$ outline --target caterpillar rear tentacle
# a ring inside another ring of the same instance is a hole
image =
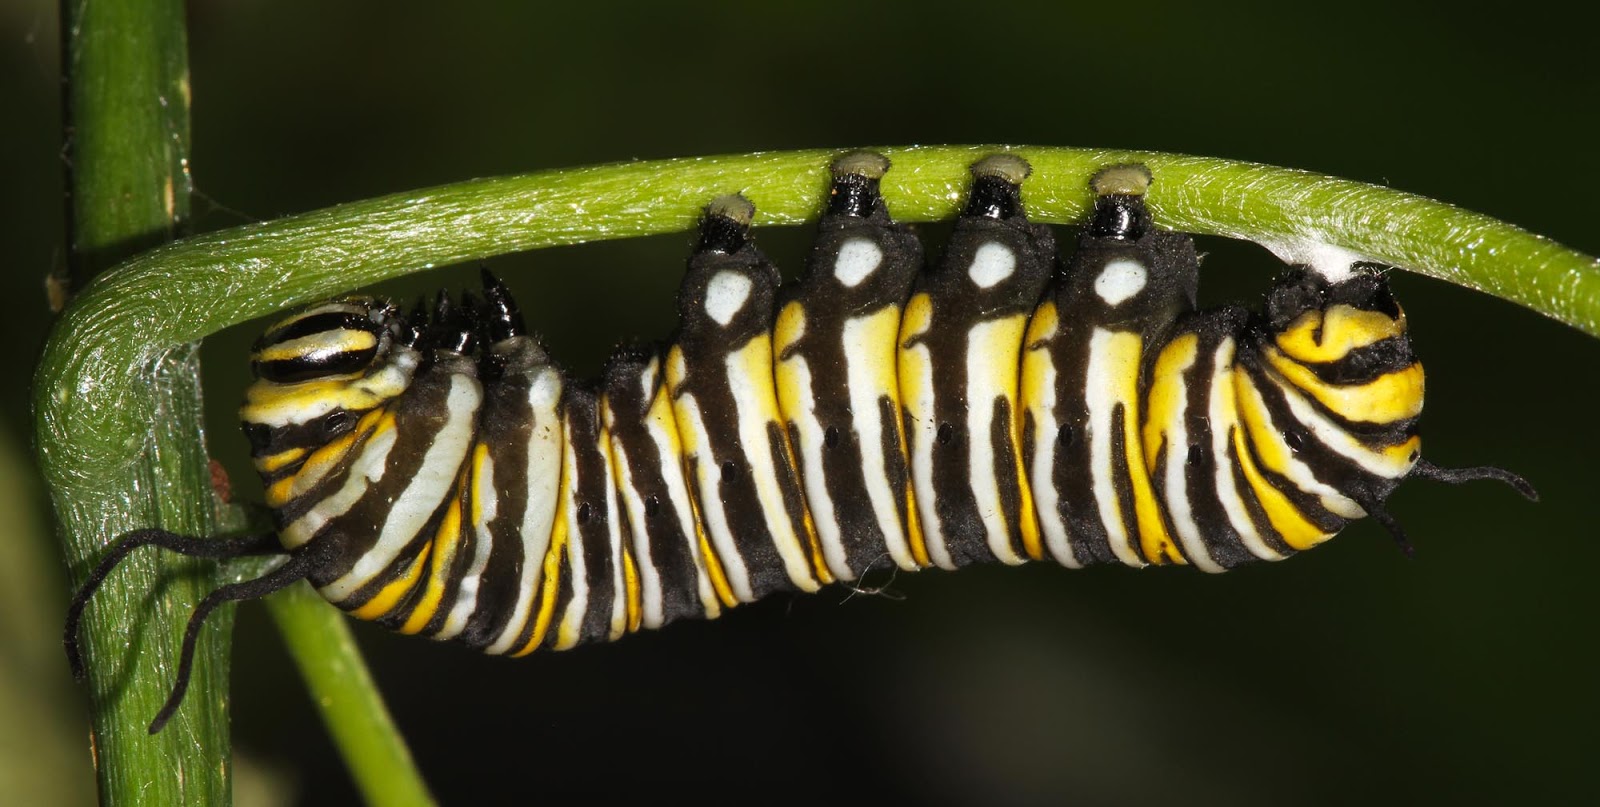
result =
[[[710,617],[773,592],[853,582],[872,569],[904,570],[1050,559],[1067,566],[1188,564],[1216,573],[1255,560],[1277,560],[1331,538],[1348,520],[1371,514],[1408,547],[1382,502],[1408,474],[1450,483],[1495,478],[1534,498],[1523,479],[1494,467],[1444,470],[1419,459],[1423,378],[1402,314],[1380,272],[1367,267],[1289,268],[1257,314],[1236,305],[1197,311],[1198,259],[1191,236],[1157,229],[1143,198],[1153,178],[1142,165],[1111,166],[1094,177],[1095,206],[1069,258],[1058,260],[1052,229],[1028,221],[1021,187],[1032,169],[1016,155],[996,154],[974,163],[972,188],[940,261],[927,270],[917,236],[892,220],[878,187],[890,164],[880,155],[860,151],[838,159],[804,277],[788,287],[750,238],[754,206],[734,195],[710,203],[678,297],[679,331],[664,345],[619,349],[597,382],[571,382],[530,335],[506,286],[485,270],[482,298],[445,296],[408,314],[370,297],[331,301],[277,323],[256,344],[242,418],[287,563],[258,580],[219,588],[194,611],[172,695],[150,729],[158,730],[183,699],[198,628],[214,604],[262,595],[303,577],[340,609],[391,628],[511,656],[609,638],[687,617]],[[64,638],[77,671],[77,622],[89,597],[118,561],[143,544],[216,559],[263,551],[265,536],[212,542],[149,529],[124,537],[73,599]]]

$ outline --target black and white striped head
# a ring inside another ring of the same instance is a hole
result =
[[[252,349],[251,364],[256,380],[247,390],[240,416],[254,455],[259,461],[284,462],[352,430],[361,414],[373,410],[405,392],[419,363],[419,354],[401,339],[407,325],[396,308],[386,302],[368,298],[353,298],[323,303],[281,321],[269,328]]]
[[[398,333],[399,323],[396,310],[386,302],[365,298],[354,298],[321,304],[279,322],[266,331],[256,342],[250,356],[252,370],[256,378],[269,382],[287,384],[358,375],[384,357]]]

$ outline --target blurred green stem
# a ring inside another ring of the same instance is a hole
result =
[[[608,165],[467,182],[387,196],[196,237],[143,253],[98,278],[69,307],[48,342],[35,387],[40,459],[65,529],[67,555],[77,570],[119,532],[160,522],[172,528],[203,529],[205,523],[154,511],[152,501],[203,512],[211,497],[203,485],[144,479],[143,465],[179,449],[192,461],[202,456],[197,432],[170,444],[148,436],[151,425],[174,421],[171,400],[177,377],[192,385],[192,341],[245,320],[419,269],[540,247],[682,230],[692,226],[704,202],[719,194],[741,191],[756,204],[760,224],[795,224],[816,216],[832,151],[804,151]],[[1494,219],[1393,190],[1267,166],[1167,154],[1054,148],[1016,148],[1035,168],[1024,190],[1032,220],[1076,223],[1091,202],[1086,180],[1103,165],[1132,161],[1147,163],[1157,179],[1148,197],[1157,223],[1167,228],[1255,240],[1293,257],[1333,248],[1346,255],[1404,267],[1509,299],[1600,336],[1600,262]],[[166,591],[151,605],[138,601],[136,584],[100,602],[98,623],[96,691],[122,679],[125,670],[106,664],[106,650],[119,650],[115,630],[154,625],[148,647],[123,650],[124,664],[139,664],[129,693],[166,681],[171,641],[197,589]],[[882,187],[898,220],[924,221],[951,217],[966,186],[968,165],[996,145],[884,149],[895,162]],[[221,709],[226,687],[214,676],[198,685],[180,716]],[[125,694],[115,713],[153,714],[155,704]],[[198,731],[188,722],[168,729],[169,737]]]
[[[392,806],[432,804],[432,799],[359,654],[345,616],[327,604],[303,581],[266,599],[267,608],[277,624],[326,725],[368,804]]]

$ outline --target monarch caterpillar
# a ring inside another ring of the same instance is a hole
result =
[[[275,552],[286,560],[261,578],[220,587],[190,617],[175,686],[150,728],[158,732],[183,700],[199,627],[219,603],[262,596],[303,578],[351,616],[509,656],[612,638],[688,616],[708,617],[779,590],[810,591],[881,568],[955,568],[979,562],[1195,566],[1216,573],[1253,560],[1278,560],[1327,540],[1350,519],[1372,515],[1407,545],[1382,503],[1403,478],[1499,479],[1532,498],[1528,483],[1500,468],[1441,469],[1419,458],[1423,375],[1408,338],[1406,317],[1375,266],[1336,264],[1291,267],[1273,286],[1260,313],[1233,306],[1197,311],[1198,258],[1191,236],[1155,229],[1143,197],[1153,177],[1142,165],[1111,166],[1094,177],[1095,206],[1071,255],[1058,264],[1053,231],[1028,221],[1021,190],[1032,168],[1017,155],[995,154],[974,163],[967,201],[941,258],[927,270],[918,237],[892,220],[877,187],[889,161],[862,151],[838,158],[805,276],[789,287],[750,239],[753,205],[736,195],[710,202],[678,296],[679,332],[667,345],[619,349],[598,381],[570,382],[528,332],[506,287],[485,270],[482,297],[447,295],[407,313],[372,297],[330,301],[276,323],[257,341],[242,419],[278,530],[221,541],[147,530],[124,535],[95,569],[70,606],[65,645],[78,672],[77,623],[92,592],[123,557],[145,544],[206,558]]]

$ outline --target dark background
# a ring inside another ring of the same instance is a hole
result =
[[[1496,486],[1406,485],[1391,503],[1419,549],[1408,561],[1368,522],[1308,556],[1217,578],[1186,571],[1066,570],[1044,565],[902,575],[890,583],[901,599],[825,594],[774,600],[615,644],[509,662],[357,626],[372,666],[428,780],[445,803],[670,797],[718,801],[850,799],[952,803],[1275,803],[1571,801],[1592,790],[1600,700],[1593,666],[1599,429],[1591,387],[1600,370],[1600,342],[1512,305],[1425,278],[1395,278],[1429,374],[1426,455],[1441,465],[1497,463],[1524,473],[1545,497],[1535,506]],[[1519,6],[1476,18],[1455,5],[1264,4],[1225,12],[1181,3],[1008,6],[978,3],[661,5],[211,1],[193,4],[191,37],[197,227],[214,229],[393,191],[481,176],[618,160],[822,146],[978,142],[1158,149],[1287,165],[1396,187],[1495,215],[1591,253],[1600,252],[1593,28]],[[46,326],[41,278],[62,261],[56,9],[44,0],[14,0],[0,7],[0,283],[8,308],[0,327],[14,382],[0,393],[0,506],[11,515],[0,553],[0,789],[60,803],[89,797],[81,695],[70,687],[54,638],[65,595],[30,464],[25,386]],[[688,236],[678,235],[494,259],[553,350],[580,375],[594,372],[616,339],[667,334]],[[356,796],[260,607],[246,606],[238,623],[235,688],[240,803],[346,804]],[[259,496],[231,411],[241,395],[250,325],[206,343],[212,446],[246,499]],[[1207,241],[1206,299],[1256,298],[1274,263],[1252,244]],[[804,252],[805,232],[769,230],[760,239],[788,267]],[[469,267],[424,274],[386,289],[400,294],[469,281]]]

